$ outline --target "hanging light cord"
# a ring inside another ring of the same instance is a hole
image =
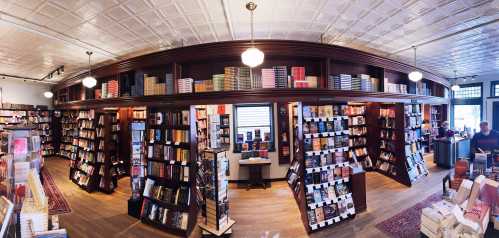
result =
[[[246,9],[250,11],[250,19],[251,41],[251,45],[254,46],[254,10],[255,10],[257,6],[256,4],[252,2],[248,2],[246,5]]]
[[[89,51],[86,52],[88,56],[88,64],[89,72],[89,76],[91,76],[91,56],[93,52]]]
[[[254,15],[253,10],[250,10],[251,18],[250,25],[251,23],[251,44],[254,45],[254,32],[253,19]]]
[[[417,68],[417,59],[416,48],[417,47],[413,46],[414,54],[414,68]]]

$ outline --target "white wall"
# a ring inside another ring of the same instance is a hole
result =
[[[234,136],[233,131],[234,131],[233,122],[234,117],[233,112],[233,108],[232,104],[225,104],[225,113],[230,115],[230,147],[228,152],[230,172],[229,180],[233,181],[242,180],[246,180],[249,178],[248,171],[248,167],[240,167],[238,162],[241,158],[241,153],[233,153],[234,140]],[[287,172],[289,168],[289,164],[279,165],[277,145],[277,141],[274,141],[276,149],[276,152],[269,152],[268,155],[271,162],[271,166],[265,166],[262,171],[262,175],[264,179],[272,179],[285,178]],[[274,137],[277,137],[277,106],[278,105],[274,104],[274,110],[273,114],[274,124]],[[211,110],[209,108],[208,112]]]
[[[46,105],[51,107],[53,101],[44,97],[43,93],[50,90],[51,86],[50,84],[45,84],[32,82],[28,81],[24,82],[23,80],[13,79],[0,79],[0,88],[2,88],[2,103],[22,104],[37,105]]]

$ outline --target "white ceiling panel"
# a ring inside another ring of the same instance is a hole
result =
[[[246,0],[29,0],[0,0],[0,72],[30,77],[41,77],[63,64],[68,74],[85,70],[87,62],[86,50],[94,51],[93,63],[100,65],[170,47],[173,41],[187,45],[218,41],[250,39],[249,13],[245,8]],[[473,75],[499,71],[499,0],[302,0],[256,0],[258,7],[255,13],[255,39],[286,39],[319,42],[322,36],[330,43],[354,48],[413,63],[411,46],[422,44],[418,49],[418,65],[451,78],[455,69],[462,75]],[[29,51],[24,50],[26,45],[32,46]]]

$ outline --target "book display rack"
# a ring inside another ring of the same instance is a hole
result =
[[[379,110],[378,122],[379,136],[379,155],[376,160],[376,167],[377,171],[392,178],[401,183],[409,186],[422,176],[428,174],[422,154],[422,149],[421,145],[422,137],[422,116],[420,104],[406,104],[396,103],[394,104],[381,104]]]
[[[404,137],[405,135],[405,147],[404,147],[407,169],[410,181],[413,183],[423,176],[427,176],[429,172],[425,164],[423,156],[423,152],[422,143],[423,139],[422,128],[423,121],[422,114],[422,104],[405,104],[404,107],[405,122],[404,126],[405,130]]]
[[[373,169],[373,164],[368,152],[367,146],[368,140],[368,124],[366,119],[367,109],[367,104],[361,103],[350,103],[347,108],[347,113],[349,117],[349,121],[348,123],[350,132],[349,145],[350,149],[349,153],[349,157],[353,162],[361,165],[364,170],[369,171]]]
[[[128,214],[139,219],[140,217],[141,194],[142,195],[145,183],[146,170],[145,149],[145,129],[147,117],[147,113],[146,108],[132,108],[132,120],[130,124],[131,142],[131,166],[130,171],[131,197],[128,201]]]
[[[203,161],[202,159],[202,165],[204,173],[204,180],[207,181],[206,185],[203,190],[203,197],[205,205],[202,213],[203,217],[203,221],[200,225],[201,228],[208,231],[213,234],[219,236],[225,233],[235,222],[229,216],[228,187],[228,179],[226,175],[228,170],[228,159],[226,150],[208,149],[202,152]]]
[[[195,128],[191,129],[191,121],[195,120],[195,115],[191,115],[189,107],[182,108],[148,108],[146,131],[146,158],[147,164],[146,179],[142,196],[142,207],[140,213],[140,218],[143,222],[168,232],[187,237],[191,232],[196,222],[197,208],[192,191],[195,184],[195,154],[190,154],[196,150]]]
[[[301,103],[297,103],[296,110],[297,125],[295,130],[302,133],[296,136],[299,143],[297,151],[302,153],[295,153],[294,160],[288,173],[288,181],[292,188],[302,216],[303,221],[308,232],[313,232],[355,216],[355,208],[351,191],[351,169],[348,156],[349,146],[348,110],[346,104],[324,104],[320,105]]]
[[[220,141],[221,147],[227,150],[229,150],[230,144],[230,115],[228,114],[220,114]]]
[[[87,192],[92,192],[97,190],[98,186],[100,174],[99,174],[101,163],[96,160],[96,151],[102,139],[97,137],[96,120],[96,115],[95,110],[78,111],[78,118],[77,116],[79,130],[78,131],[78,136],[73,139],[73,145],[77,146],[76,159],[71,159],[70,168],[70,178],[74,183],[78,185]]]
[[[0,109],[0,130],[4,130],[3,129],[4,126],[20,124],[26,124],[27,120],[27,110],[11,109]]]
[[[41,148],[42,156],[46,157],[54,155],[54,151],[52,130],[52,112],[48,110],[36,110],[34,111],[28,111],[28,121],[37,127],[41,140]]]
[[[61,138],[59,148],[59,156],[67,159],[76,160],[77,149],[77,145],[73,143],[74,139],[78,137],[78,119],[77,121],[78,111],[66,110],[62,112],[62,116],[60,121],[61,125]]]

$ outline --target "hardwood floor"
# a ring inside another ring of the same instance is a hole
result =
[[[430,176],[424,178],[410,188],[399,184],[393,180],[375,172],[367,173],[367,196],[368,210],[358,215],[353,219],[337,225],[328,229],[307,235],[300,218],[299,210],[286,182],[278,182],[272,183],[272,187],[267,189],[254,189],[247,191],[232,184],[229,191],[230,211],[231,216],[236,222],[233,228],[233,237],[270,237],[274,238],[287,237],[383,237],[386,236],[374,227],[378,223],[423,200],[427,197],[441,190],[441,182],[447,171],[436,167],[429,162]],[[46,159],[46,167],[54,179],[57,185],[71,206],[72,213],[59,216],[61,225],[68,230],[70,237],[175,237],[143,224],[138,220],[127,215],[127,201],[130,195],[129,178],[120,179],[117,191],[111,195],[96,192],[90,194],[82,190],[70,181],[68,177],[69,169],[69,161],[57,158]],[[192,237],[199,237],[199,230],[194,230]]]

